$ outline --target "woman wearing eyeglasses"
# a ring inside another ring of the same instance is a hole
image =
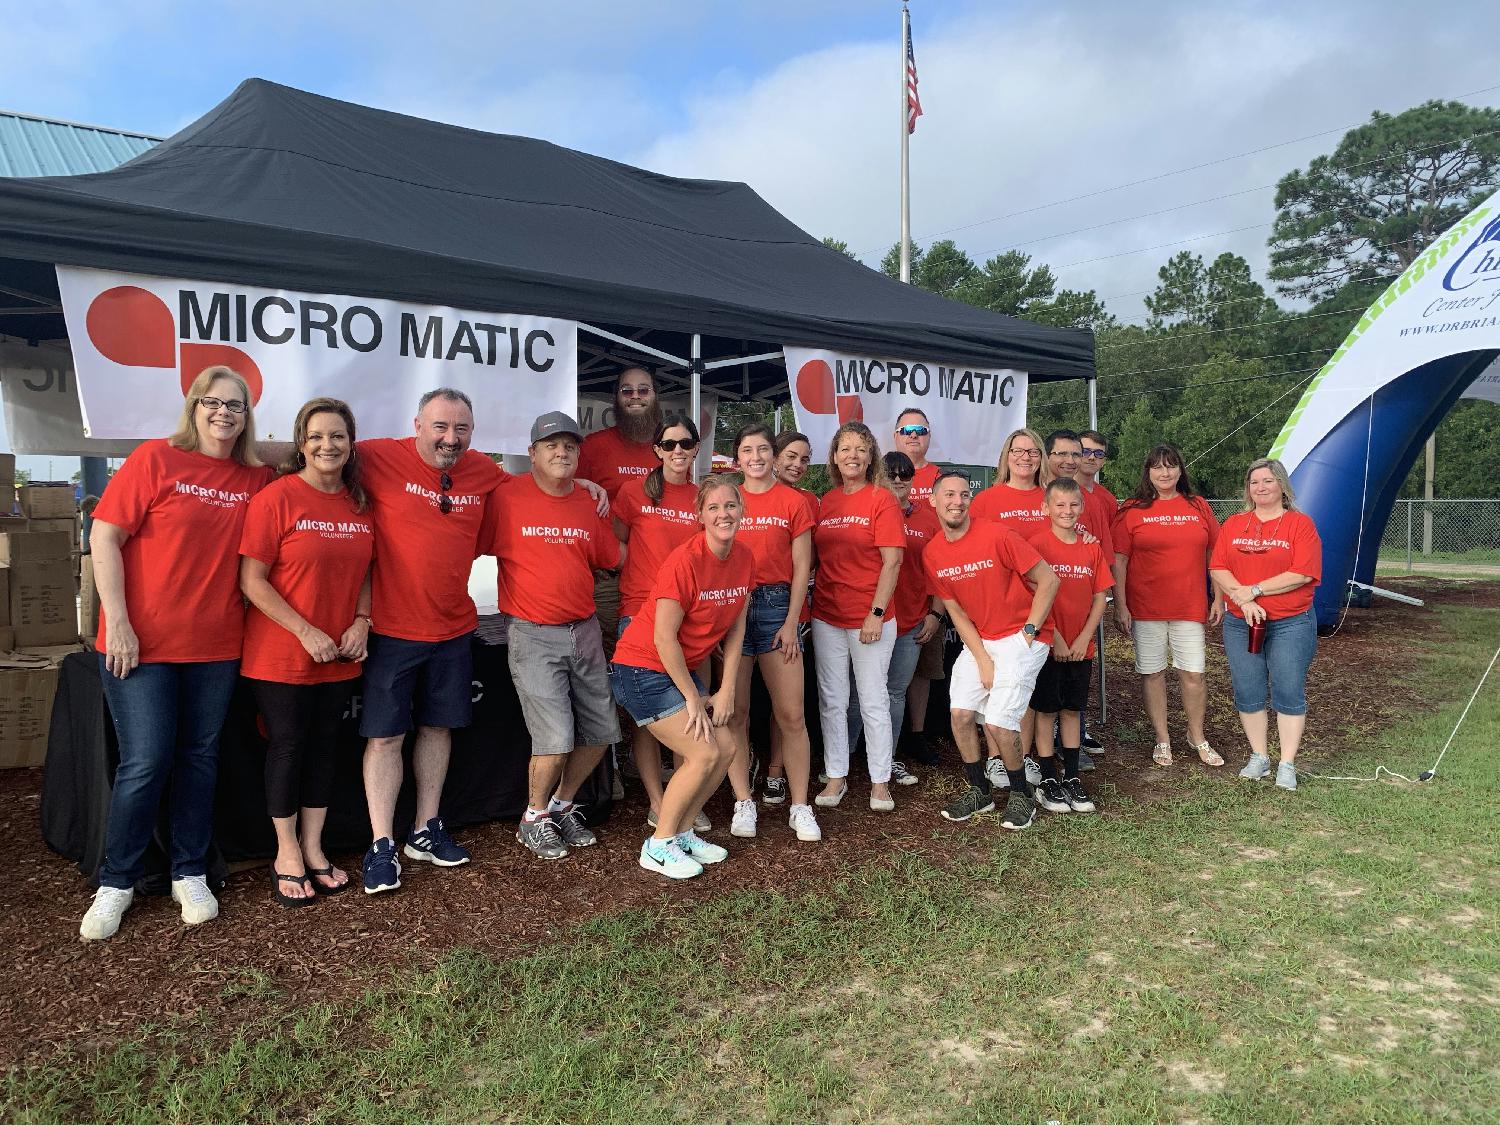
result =
[[[131,903],[164,792],[171,790],[171,892],[187,925],[200,924],[218,916],[218,902],[206,883],[206,858],[211,841],[219,739],[239,669],[244,620],[238,577],[238,546],[249,502],[275,475],[256,458],[252,397],[245,379],[226,366],[202,370],[188,389],[177,430],[169,438],[145,442],[131,454],[110,481],[94,513],[90,542],[102,610],[98,638],[102,685],[119,741],[120,758],[111,796],[99,890],[82,921],[79,934],[87,941],[111,937]]]
[[[690,418],[659,424],[651,438],[659,464],[644,477],[625,481],[611,505],[615,535],[628,546],[626,561],[620,575],[620,612],[617,633],[622,636],[631,618],[640,612],[664,563],[673,550],[701,529],[696,508],[698,491],[689,476],[700,441],[699,432]],[[637,727],[633,737],[633,757],[651,806],[647,822],[654,825],[660,810],[663,787],[659,744],[644,727]],[[708,831],[709,823],[701,813],[693,828]]]
[[[315,398],[300,408],[293,427],[294,454],[282,468],[283,475],[252,499],[240,543],[240,584],[252,607],[247,615],[241,672],[249,682],[268,734],[265,774],[266,805],[278,840],[272,868],[272,895],[285,906],[298,907],[350,887],[347,873],[333,866],[323,849],[322,834],[332,789],[336,736],[366,655],[370,626],[370,568],[374,545],[372,519],[353,450],[356,433],[352,409],[339,399]]]
[[[1034,430],[1023,428],[1012,432],[1003,444],[998,460],[996,482],[973,498],[970,510],[970,520],[996,520],[1026,539],[1048,525],[1043,498],[1045,486],[1052,479],[1044,456],[1042,439]]]
[[[1146,709],[1154,731],[1153,761],[1160,766],[1172,765],[1165,677],[1168,659],[1177,671],[1191,747],[1204,764],[1218,768],[1224,761],[1205,738],[1205,626],[1219,625],[1224,605],[1217,592],[1210,598],[1207,577],[1208,560],[1220,528],[1207,502],[1197,493],[1180,450],[1169,444],[1156,445],[1147,455],[1135,493],[1124,501],[1110,534],[1115,548],[1115,614],[1118,628],[1133,639],[1136,670],[1143,678]]]
[[[1314,590],[1321,580],[1322,544],[1312,519],[1295,508],[1295,496],[1285,469],[1279,459],[1254,460],[1246,474],[1245,510],[1229,517],[1222,526],[1210,560],[1210,576],[1226,601],[1223,640],[1231,675],[1236,708],[1252,752],[1239,776],[1256,781],[1269,774],[1267,694],[1275,710],[1280,752],[1275,784],[1290,791],[1297,788],[1295,761],[1306,722],[1306,677],[1316,649],[1316,625],[1312,608]]]

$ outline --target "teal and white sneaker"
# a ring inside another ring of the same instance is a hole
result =
[[[1297,788],[1297,775],[1295,766],[1292,762],[1282,761],[1278,764],[1275,780],[1275,785],[1279,788],[1294,792]]]
[[[639,866],[649,871],[653,871],[672,879],[689,879],[702,873],[703,866],[684,852],[676,838],[660,842],[653,837],[643,843],[639,859]]]
[[[1248,762],[1237,775],[1241,778],[1251,780],[1260,780],[1267,776],[1270,771],[1270,762],[1268,756],[1256,753],[1252,753]]]
[[[725,848],[701,838],[693,830],[679,834],[675,839],[677,844],[688,857],[701,865],[706,865],[722,862],[729,856]]]

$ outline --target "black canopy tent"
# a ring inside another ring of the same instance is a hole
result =
[[[834,251],[792,224],[743,183],[672,178],[529,138],[485,133],[351,104],[252,78],[212,111],[146,153],[106,173],[0,181],[0,307],[0,334],[38,341],[66,337],[52,264],[573,319],[598,342],[581,341],[580,387],[604,383],[621,355],[653,357],[697,392],[700,383],[731,399],[783,397],[788,379],[779,349],[788,344],[865,354],[895,354],[1025,371],[1033,382],[1093,377],[1093,336],[1088,330],[1050,328],[953,302],[892,280]]]

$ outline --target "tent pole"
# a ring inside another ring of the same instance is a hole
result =
[[[701,350],[702,344],[701,335],[694,333],[691,339],[690,352],[691,385],[690,396],[690,415],[696,427],[701,416],[701,381],[702,371]],[[705,437],[712,452],[715,435],[710,434]],[[695,470],[697,462],[695,457],[694,464]]]
[[[688,366],[688,361],[682,358],[649,346],[640,342],[618,334],[610,332],[578,321],[579,329],[626,346],[642,354],[650,355],[679,366]]]
[[[1105,636],[1105,626],[1101,619],[1098,629],[1097,643],[1098,663],[1098,695],[1101,725],[1107,722],[1108,716],[1106,669],[1104,656]],[[1098,429],[1097,377],[1087,379],[1089,429]]]

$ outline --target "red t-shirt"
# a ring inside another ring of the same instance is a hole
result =
[[[790,582],[792,575],[792,543],[798,536],[811,530],[815,521],[815,512],[801,493],[778,481],[767,492],[755,494],[742,487],[741,492],[744,503],[744,514],[735,540],[750,549],[754,558],[757,585],[767,585]]]
[[[926,505],[930,507],[930,498],[941,470],[937,464],[929,462],[921,468],[917,469],[913,478],[909,495],[909,501],[915,505]]]
[[[1312,581],[1294,590],[1283,593],[1262,595],[1256,602],[1266,610],[1269,620],[1279,620],[1305,612],[1312,605],[1315,588],[1321,581],[1322,548],[1321,539],[1311,518],[1299,511],[1289,511],[1264,523],[1252,512],[1237,513],[1226,519],[1215,544],[1209,564],[1210,569],[1228,570],[1241,585],[1254,585],[1276,575],[1289,571],[1310,577]],[[1226,599],[1226,610],[1243,618],[1243,611],[1230,599]]]
[[[922,561],[922,553],[927,543],[942,533],[935,511],[928,503],[913,503],[911,511],[903,514],[906,548],[892,606],[899,632],[904,634],[917,626],[930,610],[932,593],[930,583]]]
[[[511,478],[494,491],[491,501],[496,507],[495,530],[490,549],[498,561],[498,606],[504,613],[536,624],[559,625],[584,620],[594,614],[593,570],[614,568],[619,562],[620,545],[609,522],[597,515],[597,503],[583,488],[575,486],[565,497],[544,493],[530,474]]]
[[[697,486],[689,482],[674,484],[664,481],[661,501],[653,503],[645,493],[644,477],[627,481],[612,503],[612,514],[628,528],[626,561],[620,576],[620,617],[633,616],[639,611],[666,559],[676,547],[703,530],[696,513]]]
[[[640,443],[627,441],[616,427],[610,427],[585,436],[582,444],[577,473],[578,478],[596,483],[605,489],[611,500],[615,499],[627,481],[639,480],[662,463],[650,442]]]
[[[1112,530],[1115,553],[1129,557],[1125,590],[1130,614],[1134,619],[1156,621],[1205,621],[1209,604],[1206,575],[1208,554],[1218,533],[1218,523],[1205,500],[1176,496],[1169,500],[1157,500],[1147,508],[1128,503],[1117,515]]]
[[[1035,592],[1024,580],[1024,574],[1042,558],[1030,544],[1003,525],[993,522],[972,522],[967,532],[956,541],[949,541],[944,533],[936,536],[923,551],[923,563],[940,598],[956,601],[973,623],[983,640],[997,640],[1017,633],[1026,624]],[[1036,641],[1051,645],[1051,619],[1040,628]]]
[[[851,495],[837,485],[821,498],[814,540],[818,558],[818,573],[813,596],[813,617],[843,629],[860,629],[872,606],[882,566],[881,547],[905,547],[906,540],[901,513],[890,491],[867,484]]]
[[[1073,544],[1064,543],[1050,526],[1034,535],[1027,541],[1051,567],[1059,580],[1059,588],[1050,612],[1050,620],[1053,627],[1070,646],[1077,640],[1087,622],[1095,595],[1112,587],[1114,583],[1109,564],[1110,557],[1100,542],[1086,543],[1080,535]],[[1091,659],[1096,651],[1096,641],[1091,637],[1087,654]]]
[[[1113,496],[1100,487],[1091,493],[1080,485],[1083,501],[1083,508],[1078,527],[1092,534],[1101,542],[1106,560],[1112,562],[1114,557],[1112,537],[1112,527],[1117,511]]]
[[[378,545],[373,574],[372,629],[383,635],[423,642],[443,642],[474,630],[478,616],[467,587],[474,560],[491,541],[490,493],[509,475],[485,455],[469,449],[448,472],[450,511],[443,515],[440,506],[442,471],[426,464],[415,449],[415,438],[395,439],[375,438],[356,443],[363,483],[369,495]]]
[[[816,541],[814,536],[814,548],[813,569],[809,576],[809,588],[802,593],[803,605],[799,618],[799,624],[809,624],[812,618],[811,608],[814,585],[814,576],[817,568]],[[813,493],[793,487],[793,491],[807,509],[810,525],[815,528],[819,512],[819,498]],[[794,590],[793,597],[798,597],[798,593]]]
[[[247,467],[236,461],[178,449],[164,439],[147,441],[130,454],[109,482],[92,517],[120,528],[129,535],[122,548],[125,599],[130,622],[139,640],[139,661],[195,663],[239,659],[242,647],[244,606],[238,579],[239,541],[250,499],[276,476],[269,466]],[[107,651],[107,616],[101,611],[96,647],[101,653]]]
[[[973,498],[969,512],[970,519],[976,521],[987,520],[998,521],[1024,538],[1051,524],[1044,508],[1044,488],[1039,485],[1029,489],[1019,489],[1007,483],[998,483],[982,491]]]
[[[751,550],[735,541],[727,557],[721,561],[710,549],[705,535],[700,534],[673,550],[660,569],[647,600],[628,625],[615,650],[614,663],[666,672],[654,639],[655,621],[659,599],[675,600],[685,611],[678,637],[689,670],[698,667],[730,631],[742,611],[756,578]]]
[[[375,551],[371,512],[357,513],[347,491],[330,494],[319,491],[295,474],[281,476],[251,500],[240,540],[239,553],[267,564],[269,583],[298,614],[337,643],[354,619],[359,593]],[[362,665],[350,662],[315,663],[296,636],[251,605],[246,616],[241,673],[248,678],[294,684],[337,682],[359,677]]]

